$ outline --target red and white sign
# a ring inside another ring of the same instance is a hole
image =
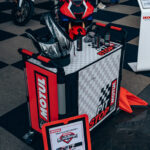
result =
[[[115,103],[116,95],[117,81],[118,80],[114,80],[112,83],[111,90],[111,104],[109,105],[113,105]]]
[[[143,19],[146,20],[150,20],[150,16],[143,16]]]
[[[31,127],[38,132],[41,132],[41,128],[44,123],[52,121],[58,120],[58,103],[57,84],[57,75],[54,73],[48,71],[29,62],[26,62],[26,69],[28,86],[30,113],[31,123]]]
[[[105,49],[100,51],[101,52],[97,52],[99,53],[97,54],[102,56],[112,51],[113,49],[114,51],[114,47],[112,46],[106,48]]]

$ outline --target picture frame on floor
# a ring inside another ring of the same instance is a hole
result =
[[[91,150],[91,143],[89,126],[88,117],[87,115],[82,115],[74,117],[73,117],[61,120],[48,123],[44,124],[42,127],[42,133],[44,145],[44,150]]]

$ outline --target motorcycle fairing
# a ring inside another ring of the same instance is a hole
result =
[[[84,11],[85,13],[86,8],[82,0],[80,2],[80,4],[75,4],[77,3],[73,2],[73,0],[72,1],[72,3],[73,3],[70,8],[70,9],[75,16],[77,15],[75,14],[82,14],[83,15]],[[81,18],[82,18],[82,17],[81,16]]]
[[[59,15],[61,20],[65,22],[68,22],[69,21],[69,17],[66,16],[62,14]]]
[[[86,10],[85,11],[83,17],[82,15],[82,19],[86,18],[87,17],[93,13],[94,9],[94,7],[87,1],[86,3],[85,0],[82,2],[85,3]]]
[[[58,15],[60,16],[61,21],[66,22],[70,21],[70,18],[62,14]],[[91,15],[89,16],[83,20],[87,21],[85,20],[89,21],[93,20],[93,16]]]
[[[70,9],[71,5],[72,5],[72,1],[70,0],[69,0],[69,4],[66,0],[60,9],[60,12],[66,16],[67,16],[73,19],[77,19],[76,18]]]
[[[47,16],[46,14],[45,18],[44,16],[46,24],[49,30],[52,35],[52,37],[56,40],[57,40],[59,47],[62,56],[65,56],[71,53],[70,52],[72,46],[72,42],[68,35],[63,31],[61,27],[57,24],[51,16],[49,13]]]
[[[79,19],[76,17],[78,14],[82,14],[81,17],[81,19],[83,19],[87,17],[93,13],[94,9],[94,8],[88,1],[84,0],[80,1],[82,3],[78,4],[74,2],[72,1],[74,0],[68,0],[70,1],[65,1],[63,5],[61,6],[60,11],[62,14],[73,19]]]

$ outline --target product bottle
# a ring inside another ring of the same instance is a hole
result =
[[[77,40],[77,51],[82,51],[83,46],[82,45],[82,40],[81,29],[78,30],[79,34]]]
[[[95,42],[96,46],[95,44],[96,48],[100,48],[100,35],[96,35],[96,44]]]
[[[110,46],[110,34],[111,33],[107,32],[104,39],[104,45],[108,47]]]
[[[58,73],[56,74],[58,74],[57,78],[58,84],[57,83],[58,93],[58,100],[59,114],[59,118],[61,119],[65,118],[66,112],[66,102],[65,87],[65,73],[63,68],[58,68]]]

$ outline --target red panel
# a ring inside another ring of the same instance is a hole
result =
[[[39,56],[36,58],[42,61],[47,63],[50,62],[50,59],[42,56]]]
[[[71,9],[70,11],[68,7],[69,5],[70,4],[66,2],[61,6],[60,11],[60,12],[66,16],[67,16],[71,18],[76,19],[76,17],[71,13]]]
[[[86,2],[87,8],[87,9],[83,17],[81,18],[83,19],[87,17],[92,14],[93,14],[94,8],[88,1]]]
[[[26,62],[26,68],[28,87],[29,97],[30,111],[31,121],[31,125],[33,129],[41,133],[40,122],[41,121],[45,122],[58,120],[58,103],[57,84],[57,75],[54,73],[50,72],[35,65],[28,62]],[[43,114],[45,111],[45,109],[48,113],[47,115],[46,113],[41,115],[41,111]],[[43,116],[47,116],[48,117],[43,117]],[[44,93],[39,93],[42,92]]]

